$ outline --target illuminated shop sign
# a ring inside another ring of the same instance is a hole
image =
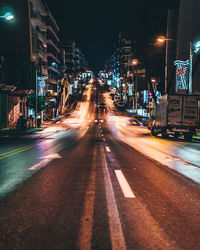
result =
[[[128,94],[129,96],[133,96],[133,84],[128,84]]]
[[[174,62],[174,64],[176,67],[176,92],[180,93],[183,92],[183,93],[187,91],[188,90],[189,82],[189,64],[190,66],[189,60],[185,61],[182,61],[178,60]]]

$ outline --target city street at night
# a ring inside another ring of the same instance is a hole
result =
[[[200,28],[200,0],[127,0],[120,2],[114,0],[97,2],[88,0],[80,1],[28,0],[0,0],[0,200],[0,250],[200,250]]]
[[[125,123],[130,118],[114,108],[107,95],[97,91],[98,97],[94,99],[99,102],[106,101],[107,111],[96,112],[97,103],[92,102],[89,89],[84,96],[85,101],[81,101],[70,117],[57,124],[31,135],[23,136],[19,138],[9,138],[1,149],[1,183],[0,187],[1,197],[5,196],[0,205],[0,234],[1,249],[91,249],[190,249],[199,249],[200,243],[199,239],[200,205],[199,183],[200,179],[199,162],[194,156],[189,159],[186,152],[199,150],[200,143],[195,140],[188,144],[181,140],[165,140],[151,136],[147,128],[142,126],[130,126]],[[157,153],[161,158],[165,155],[166,164],[162,164],[161,159],[153,157],[156,149],[163,154]],[[13,144],[18,145],[14,150]],[[82,116],[80,120],[80,109]]]

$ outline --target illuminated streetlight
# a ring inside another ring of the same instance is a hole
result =
[[[12,21],[16,18],[15,17],[12,10],[9,8],[5,8],[1,10],[0,13],[0,18],[5,20],[7,22]]]
[[[14,15],[10,13],[8,13],[5,15],[5,19],[8,21],[13,20],[14,19]]]
[[[133,100],[134,104],[133,102],[133,107],[135,111],[136,114],[137,112],[137,67],[136,66],[138,65],[139,61],[138,59],[133,59],[131,63],[134,67],[135,69],[135,94]]]
[[[157,38],[157,42],[162,43],[164,43],[166,39],[164,36],[160,36]]]
[[[131,64],[135,66],[139,63],[138,59],[133,59]]]

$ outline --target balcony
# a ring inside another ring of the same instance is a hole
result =
[[[48,39],[47,42],[48,46],[49,44],[53,47],[54,47],[55,50],[59,53],[60,53],[60,49],[58,49],[58,48],[52,40]]]
[[[47,53],[47,57],[51,57],[51,58],[55,60],[53,61],[55,61],[59,64],[60,64],[60,60],[51,53]]]
[[[49,68],[47,69],[55,72],[55,73],[60,74],[60,71],[51,66],[46,67]]]
[[[49,78],[48,77],[47,82],[53,84],[57,84],[57,81],[53,79]]]
[[[38,15],[34,12],[32,12],[31,21],[32,24],[34,25],[34,24],[38,26],[39,27],[41,31],[46,32],[47,31],[46,26],[41,17],[41,16]]]
[[[55,32],[52,28],[51,26],[47,26],[47,28],[50,32],[51,30],[51,32],[59,43],[60,40]]]
[[[35,61],[39,61],[40,58],[42,60],[40,61],[47,63],[47,58],[46,53],[40,50],[41,51],[33,52],[32,56],[32,60]]]
[[[59,30],[59,28],[56,22],[56,21],[52,15],[51,12],[47,12],[47,14],[52,22],[53,22],[54,25],[57,30],[58,32]]]
[[[45,37],[41,34],[43,33],[38,32],[37,34],[38,38],[43,44],[44,45],[46,46],[47,44]]]

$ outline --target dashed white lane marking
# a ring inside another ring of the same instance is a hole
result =
[[[100,120],[100,122],[104,122],[104,120]]]
[[[95,195],[95,189],[96,169],[96,155],[97,149],[95,146],[94,155],[93,153],[92,169],[91,173],[90,180],[86,193],[83,215],[81,219],[81,226],[79,234],[79,239],[80,249],[83,250],[91,249],[92,227],[93,225],[94,203]]]
[[[95,124],[96,123],[99,121],[95,120]]]
[[[111,152],[110,148],[107,146],[105,147],[107,152]]]
[[[106,200],[108,212],[109,223],[110,233],[112,248],[114,250],[120,249],[121,250],[127,250],[126,245],[120,219],[118,210],[115,198],[111,181],[105,156],[104,150],[102,145],[101,150],[101,152],[103,167],[104,180],[105,184],[106,196]]]
[[[136,198],[130,187],[130,185],[128,183],[121,170],[115,170],[115,173],[117,177],[119,183],[125,198]]]

